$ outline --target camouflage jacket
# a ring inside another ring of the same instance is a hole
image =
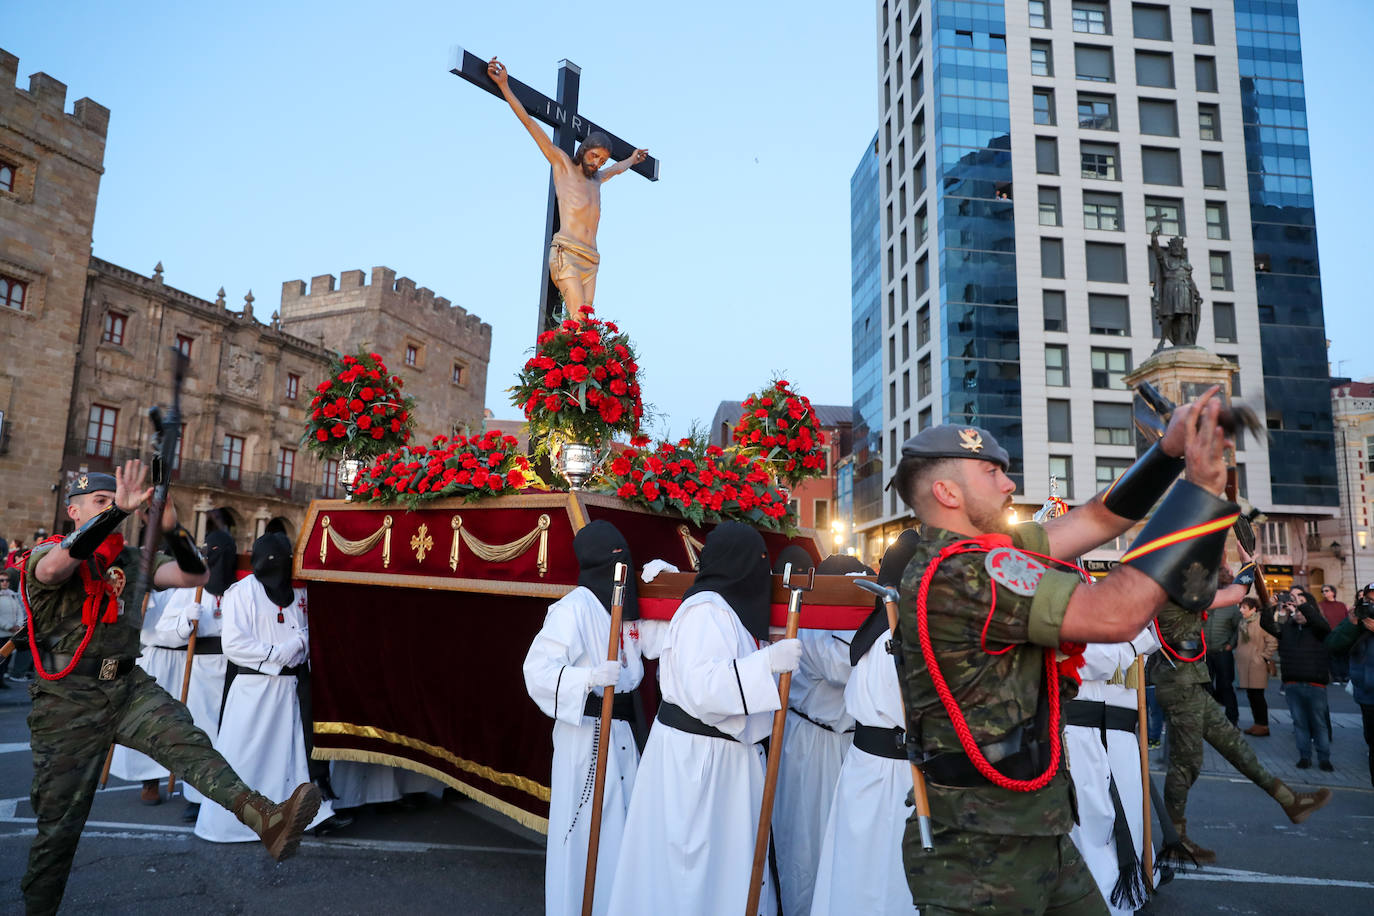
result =
[[[43,584],[35,574],[36,565],[51,546],[45,545],[34,550],[25,567],[25,586],[38,647],[59,654],[74,654],[84,637],[86,629],[82,622],[82,607],[86,596],[80,573],[75,573],[64,582],[53,585]],[[121,607],[117,621],[109,624],[98,622],[82,658],[137,658],[140,653],[141,608]],[[126,595],[131,595],[139,572],[140,549],[127,545],[110,566],[124,573]],[[155,559],[154,570],[170,560],[168,556],[159,554]]]
[[[952,556],[940,564],[928,590],[928,626],[934,657],[979,746],[1003,740],[1018,726],[1033,724],[1045,675],[1045,649],[1059,647],[1059,631],[1070,596],[1081,580],[1075,575],[1052,568],[994,580],[989,568],[993,553],[975,552]],[[1050,785],[1034,793],[1014,792],[991,785],[959,789],[928,783],[933,817],[937,824],[971,832],[1026,836],[1067,835],[1074,822],[1072,791],[1064,760]],[[962,751],[953,725],[935,690],[922,655],[917,628],[917,592],[928,567],[941,549],[966,537],[926,525],[919,548],[904,573],[901,586],[900,623],[903,663],[900,680],[910,733],[927,755]],[[1013,546],[1048,554],[1048,539],[1041,525],[1030,523],[1015,528]],[[1077,691],[1057,680],[1052,686],[1066,702]],[[988,621],[996,587],[996,609]],[[985,623],[987,651],[981,645]]]
[[[1205,614],[1189,611],[1169,601],[1157,612],[1158,629],[1166,644],[1151,662],[1149,682],[1156,685],[1200,683],[1210,683],[1210,676],[1204,655],[1197,661],[1188,663],[1179,661],[1169,654],[1170,650],[1187,659],[1202,653],[1202,633]]]

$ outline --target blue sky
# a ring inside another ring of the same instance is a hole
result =
[[[87,95],[113,110],[93,242],[95,255],[146,274],[161,260],[168,283],[210,300],[222,284],[233,308],[251,287],[263,319],[277,306],[282,281],[385,264],[477,314],[494,326],[486,403],[499,416],[516,416],[505,393],[533,341],[548,167],[505,104],[446,72],[450,45],[502,57],[516,77],[551,95],[560,58],[582,66],[582,111],[663,160],[660,182],[622,175],[604,188],[598,311],[628,329],[640,350],[646,398],[665,416],[654,432],[682,435],[694,419],[708,421],[720,399],[739,399],[782,372],[818,403],[850,403],[849,178],[877,123],[874,4],[867,2],[625,4],[346,2],[197,4],[74,2],[16,4],[8,11],[0,46],[20,57],[20,84],[40,69],[69,85],[68,102]],[[1374,373],[1367,331],[1366,232],[1371,202],[1363,157],[1373,144],[1366,104],[1350,105],[1370,79],[1365,56],[1374,42],[1374,5],[1360,0],[1306,0],[1302,22],[1327,325],[1333,372],[1360,377]]]

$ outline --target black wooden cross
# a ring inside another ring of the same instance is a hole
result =
[[[509,88],[533,119],[553,127],[552,143],[570,156],[575,153],[576,145],[593,130],[600,130],[611,138],[610,158],[618,161],[630,156],[637,148],[578,112],[580,68],[566,59],[560,62],[557,85],[557,99],[551,99],[512,77],[508,78]],[[544,240],[540,261],[541,291],[537,334],[553,327],[561,304],[561,297],[550,276],[548,254],[554,234],[560,229],[556,192],[551,173]],[[504,100],[499,88],[487,73],[487,61],[460,47],[455,47],[450,72]],[[630,169],[653,181],[658,180],[659,160],[647,155],[644,160]]]

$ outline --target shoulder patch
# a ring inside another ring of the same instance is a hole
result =
[[[985,567],[995,583],[1004,587],[1016,594],[1027,596],[1033,596],[1046,570],[1046,565],[1016,549],[1003,547],[989,551],[985,560]]]

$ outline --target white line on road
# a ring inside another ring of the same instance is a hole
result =
[[[1370,882],[1297,876],[1272,875],[1252,871],[1222,868],[1210,868],[1198,871],[1175,871],[1175,877],[1179,879],[1237,883],[1276,884],[1295,886],[1321,886],[1344,887],[1363,889],[1374,889],[1374,883]]]
[[[0,743],[0,754],[18,752],[26,752],[30,750],[30,744],[27,742],[20,742],[16,743]]]

